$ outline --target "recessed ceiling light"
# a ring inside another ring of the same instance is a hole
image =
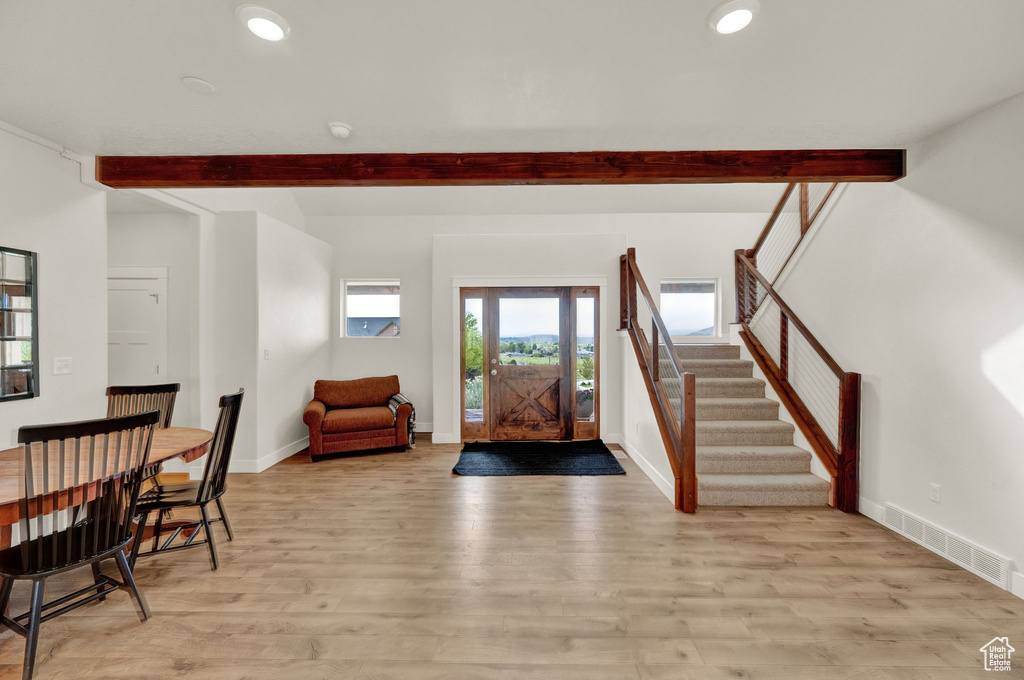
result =
[[[352,130],[351,126],[341,122],[328,122],[328,128],[332,135],[338,138],[343,139],[348,138]]]
[[[760,8],[758,0],[729,0],[714,9],[708,19],[708,24],[712,29],[721,34],[730,34],[735,33],[747,27],[757,14]]]
[[[198,77],[186,76],[181,79],[181,83],[189,89],[202,94],[211,94],[216,92],[216,87],[211,83]]]
[[[243,4],[236,7],[235,12],[237,18],[255,35],[265,40],[272,41],[278,41],[288,38],[290,31],[290,26],[280,15],[266,8],[252,4]]]

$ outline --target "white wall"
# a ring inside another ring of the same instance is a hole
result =
[[[37,252],[39,273],[40,397],[0,403],[0,449],[15,445],[17,428],[26,425],[105,416],[105,388],[107,384],[106,245],[106,203],[104,193],[81,184],[79,163],[64,159],[56,152],[0,130],[0,245]],[[72,357],[72,375],[52,375],[53,357]]]
[[[908,150],[909,176],[896,184],[850,185],[782,286],[782,294],[845,369],[863,373],[861,473],[862,512],[875,514],[886,501],[1016,562],[1018,572],[1024,571],[1024,388],[1024,228],[1020,192],[1024,182],[1024,95],[1020,95],[950,128]],[[941,505],[929,500],[929,483],[941,484]],[[1024,576],[1017,575],[1015,593],[1024,596]]]
[[[308,446],[308,430],[301,419],[304,408],[312,397],[313,383],[329,374],[331,361],[331,321],[332,249],[328,244],[271,217],[257,215],[257,248],[259,323],[257,469],[262,470]]]
[[[168,367],[167,382],[181,382],[181,389],[176,400],[172,425],[184,427],[199,427],[200,419],[199,412],[198,385],[193,376],[198,358],[193,356],[195,343],[193,336],[198,334],[199,326],[198,310],[199,300],[199,237],[198,218],[183,214],[161,213],[141,214],[113,214],[108,217],[107,246],[108,266],[135,266],[166,267],[168,276]]]
[[[211,189],[164,189],[162,193],[186,204],[216,213],[255,211],[278,220],[300,231],[305,230],[305,216],[291,190],[286,188],[222,188]]]
[[[674,276],[712,277],[722,279],[722,298],[728,315],[733,297],[733,249],[751,246],[767,216],[763,214],[662,214],[334,217],[307,217],[307,230],[334,245],[334,277],[332,292],[333,379],[396,373],[400,376],[403,391],[416,403],[419,429],[450,434],[453,415],[447,395],[442,407],[435,403],[434,385],[450,372],[452,346],[434,347],[432,314],[450,314],[450,280],[435,299],[434,236],[448,234],[528,235],[527,239],[514,238],[515,248],[496,248],[481,242],[475,253],[466,254],[467,265],[459,266],[460,276],[471,276],[470,272],[503,272],[552,277],[566,272],[585,273],[571,263],[579,261],[578,249],[564,243],[585,243],[596,234],[617,234],[625,237],[601,255],[600,273],[609,277],[611,295],[605,295],[607,323],[617,321],[618,256],[623,246],[636,246],[640,264],[651,280]],[[340,338],[340,279],[345,278],[402,278],[402,337],[395,339]],[[622,429],[621,407],[613,413],[605,400],[602,431],[607,435],[609,422],[616,424],[615,435]],[[614,336],[606,333],[606,357],[619,365]],[[622,373],[603,372],[604,390],[617,388]],[[545,236],[552,234],[574,234],[576,239],[556,244]],[[449,279],[456,275],[454,268],[446,273]]]
[[[258,381],[259,322],[257,238],[257,214],[253,212],[234,212],[217,215],[215,231],[215,249],[216,271],[213,282],[214,290],[215,320],[213,341],[215,361],[213,365],[215,393],[219,395],[236,392],[240,387],[245,389],[231,461],[231,472],[257,472],[258,448],[257,431],[259,398]]]

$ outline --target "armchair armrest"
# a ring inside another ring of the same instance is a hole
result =
[[[397,431],[397,445],[415,447],[415,408],[409,399],[400,393],[399,393],[392,396],[388,402],[388,406],[395,415],[395,424]]]
[[[312,429],[319,431],[326,412],[326,408],[325,404],[314,399],[307,406],[303,414],[303,422]]]

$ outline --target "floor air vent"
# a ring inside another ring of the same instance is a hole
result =
[[[943,556],[1004,589],[1008,589],[1011,570],[1009,560],[981,548],[961,538],[889,504],[886,504],[884,516],[886,526]]]

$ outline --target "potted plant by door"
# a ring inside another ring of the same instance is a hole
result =
[[[590,389],[581,389],[577,391],[577,400],[576,415],[578,420],[589,420],[592,416],[594,412],[594,391],[591,387]]]

